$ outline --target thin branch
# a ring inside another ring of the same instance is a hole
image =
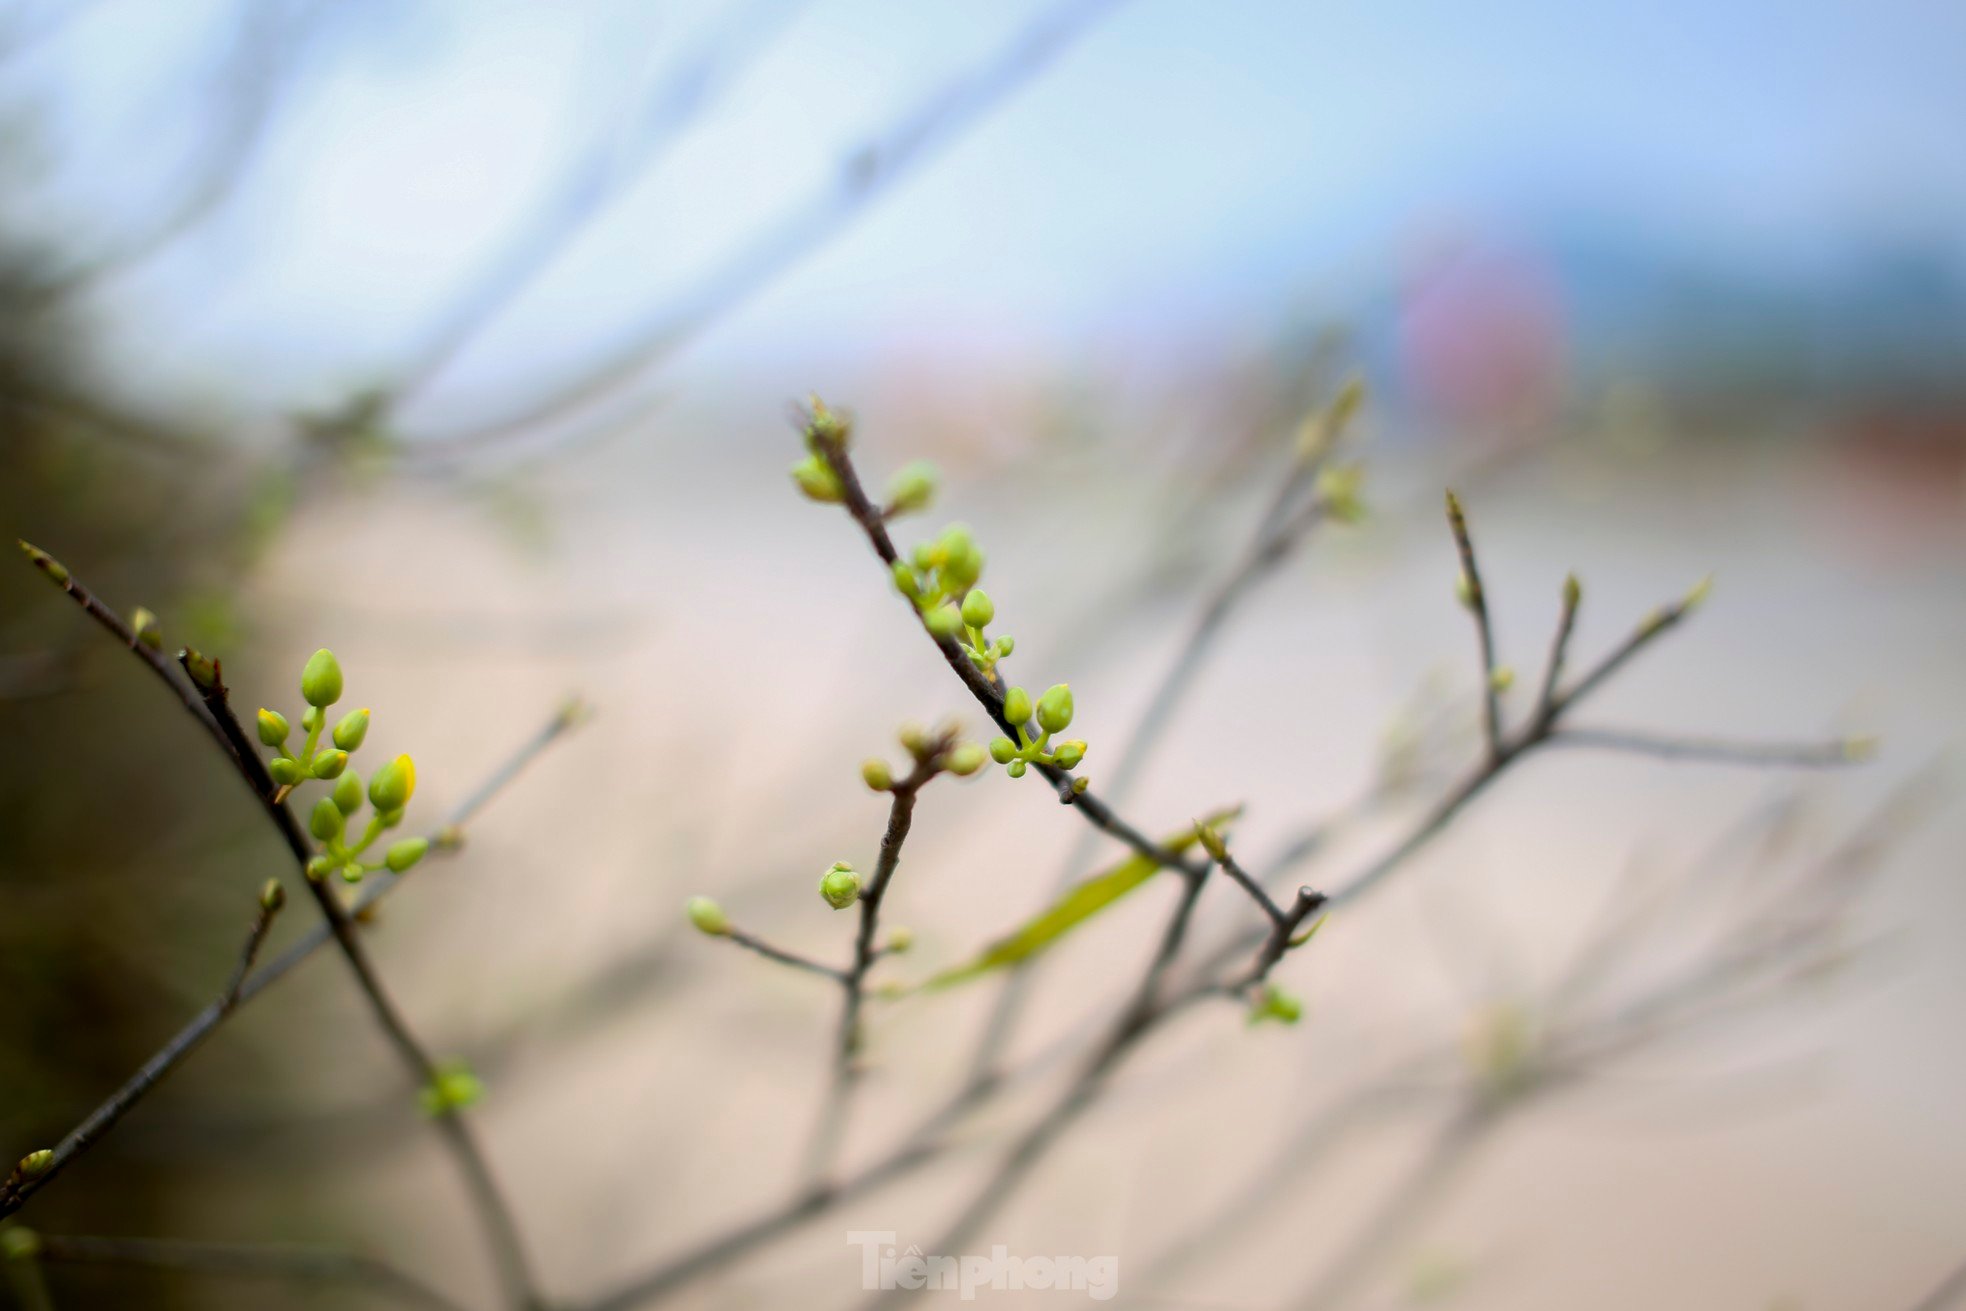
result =
[[[646,175],[680,142],[704,110],[715,103],[719,92],[771,47],[777,35],[808,0],[765,0],[740,13],[689,59],[677,77],[633,98],[614,118],[637,126],[625,153],[611,132],[598,133],[591,146],[576,153],[549,193],[450,310],[416,358],[399,371],[387,390],[394,409],[427,387],[532,286],[596,219],[606,212],[636,178]]]
[[[757,936],[732,926],[719,936],[768,959],[802,971],[814,973],[838,983],[844,983],[848,974],[839,968],[827,965],[776,946]]]
[[[236,1007],[243,986],[256,961],[273,922],[285,903],[285,896],[278,881],[269,880],[258,901],[254,917],[234,971],[219,1001],[220,1013],[228,1013]]]
[[[307,1246],[216,1243],[140,1238],[38,1235],[41,1258],[49,1263],[133,1268],[228,1277],[287,1279],[358,1285],[398,1301],[436,1311],[461,1311],[461,1304],[387,1263],[364,1254]]]
[[[678,306],[637,323],[624,342],[592,369],[512,413],[468,432],[417,440],[409,458],[440,463],[503,445],[587,409],[661,365],[842,230],[903,179],[946,150],[987,113],[1046,68],[1120,0],[1059,0],[999,52],[935,94],[896,124],[851,152],[842,163],[835,183],[789,213],[710,272]]]
[[[1493,634],[1487,599],[1462,506],[1457,496],[1450,490],[1445,493],[1446,514],[1460,561],[1464,603],[1474,617],[1480,653],[1484,739],[1491,759],[1502,751],[1502,733]]]
[[[144,261],[186,235],[218,210],[236,189],[264,141],[303,38],[313,4],[302,4],[294,15],[283,4],[251,3],[240,6],[237,41],[227,77],[230,81],[217,139],[190,190],[148,227],[110,249],[58,273],[33,288],[30,295],[43,304],[75,295],[91,284]]]
[[[1566,576],[1563,586],[1561,608],[1558,625],[1551,646],[1544,675],[1531,717],[1540,719],[1546,715],[1554,700],[1566,660],[1581,599],[1581,584],[1574,573]]]
[[[876,941],[883,900],[899,865],[902,849],[908,836],[919,791],[937,771],[939,758],[953,743],[953,734],[943,734],[919,757],[910,775],[892,783],[889,816],[873,873],[858,902],[859,915],[853,962],[842,978],[844,994],[828,1091],[807,1154],[807,1177],[821,1181],[830,1170],[847,1126],[853,1089],[858,1078],[866,977],[879,956]]]
[[[1862,740],[1839,740],[1809,743],[1769,743],[1686,736],[1671,736],[1634,731],[1578,727],[1562,729],[1549,737],[1552,745],[1615,751],[1667,759],[1758,767],[1791,768],[1835,768],[1861,763],[1868,757],[1867,746]]]

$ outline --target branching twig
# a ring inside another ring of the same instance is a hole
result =
[[[303,869],[303,880],[391,1045],[423,1089],[439,1084],[440,1069],[408,1027],[377,973],[346,909],[323,881],[304,876],[313,848],[229,706],[216,662],[206,663],[186,652],[184,667],[189,685],[178,683],[158,650],[137,635],[51,556],[21,543],[35,564],[151,667],[207,727],[250,788]],[[491,1244],[509,1300],[516,1307],[533,1307],[539,1303],[514,1217],[472,1132],[455,1108],[435,1118],[438,1131],[455,1158]],[[126,1103],[108,1102],[82,1127],[100,1134],[190,1049],[173,1043],[144,1067],[150,1076]],[[19,1188],[0,1198],[0,1217],[17,1209],[28,1190]],[[214,1024],[238,1004],[244,985],[223,997]],[[86,1142],[76,1144],[72,1133],[54,1165],[66,1164]],[[37,1190],[59,1171],[49,1167],[34,1182]]]

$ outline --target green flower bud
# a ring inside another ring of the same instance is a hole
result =
[[[961,613],[964,623],[970,627],[981,630],[986,627],[995,617],[994,605],[988,595],[980,589],[972,588],[964,598],[961,607]]]
[[[161,649],[162,641],[161,629],[157,616],[146,607],[138,606],[132,612],[129,623],[132,631],[139,642],[154,650]]]
[[[330,749],[316,754],[312,762],[311,771],[315,778],[323,780],[332,780],[338,778],[346,769],[349,758],[347,751],[336,749]]]
[[[407,871],[421,860],[429,849],[429,840],[419,837],[413,837],[397,841],[388,847],[385,856],[385,864],[390,871],[400,874]]]
[[[38,1178],[46,1173],[52,1167],[54,1156],[52,1149],[39,1149],[28,1154],[19,1161],[17,1169],[23,1179],[28,1180]]]
[[[283,715],[262,707],[256,714],[256,727],[259,738],[265,746],[276,748],[285,742],[291,731],[289,723]]]
[[[1302,1004],[1299,999],[1273,986],[1266,985],[1253,1000],[1248,1017],[1251,1025],[1272,1021],[1287,1025],[1295,1025],[1302,1017]]]
[[[53,557],[44,551],[23,540],[17,539],[17,544],[33,563],[55,582],[60,585],[65,585],[70,579],[70,571]]]
[[[1690,612],[1699,607],[1710,596],[1714,582],[1713,574],[1708,574],[1685,595],[1681,602],[1681,611]]]
[[[310,817],[309,825],[310,831],[316,839],[325,843],[339,838],[344,831],[345,819],[331,797],[322,797],[316,803]]]
[[[838,477],[826,460],[815,453],[802,459],[791,467],[790,475],[801,492],[810,500],[821,503],[841,503],[845,497],[844,489]]]
[[[324,723],[324,713],[322,708],[310,705],[303,713],[301,721],[301,728],[311,734]]]
[[[190,648],[183,648],[179,654],[180,664],[197,687],[207,691],[215,689],[218,683],[219,673],[217,663],[202,653]]]
[[[268,762],[268,772],[277,784],[290,787],[299,783],[303,776],[300,766],[296,761],[282,757]]]
[[[23,540],[17,539],[17,544],[33,563],[57,584],[64,585],[70,580],[70,571],[53,557],[44,551]]]
[[[915,513],[927,509],[934,499],[937,488],[937,471],[933,465],[925,461],[915,461],[898,471],[889,484],[887,496],[889,514]]]
[[[1007,774],[1013,778],[1020,778],[1024,776],[1027,770],[1027,763],[1022,758],[1011,760],[1006,767]]]
[[[403,822],[404,812],[401,808],[387,811],[379,812],[375,819],[384,830],[395,828]]]
[[[959,744],[947,753],[944,764],[948,772],[963,777],[973,775],[986,764],[988,756],[983,747],[975,742]]]
[[[364,876],[365,870],[358,862],[351,861],[342,865],[340,872],[344,881],[350,884],[359,884]]]
[[[1475,593],[1472,581],[1464,570],[1457,574],[1455,585],[1455,595],[1457,602],[1466,608],[1473,609],[1475,602]]]
[[[1567,575],[1564,581],[1562,593],[1564,605],[1569,609],[1574,610],[1579,606],[1581,599],[1581,584],[1576,575],[1572,573]]]
[[[485,1092],[484,1085],[463,1062],[447,1062],[436,1070],[433,1082],[420,1091],[420,1103],[425,1113],[434,1117],[444,1116],[465,1108],[481,1100]]]
[[[859,899],[861,888],[860,876],[845,862],[836,862],[823,874],[819,887],[822,898],[834,909],[841,910],[850,907]]]
[[[332,739],[336,747],[348,752],[358,750],[366,736],[370,719],[370,710],[366,707],[351,712],[342,718],[333,729]]]
[[[277,878],[269,878],[262,886],[259,898],[259,903],[262,909],[270,914],[278,911],[284,906],[286,899],[284,888]]]
[[[886,950],[892,954],[903,954],[913,946],[914,935],[910,929],[902,926],[891,926],[887,933]]]
[[[317,708],[325,708],[340,699],[343,687],[343,675],[337,659],[330,650],[323,648],[317,650],[306,663],[301,678],[301,694],[309,704]]]
[[[861,776],[868,787],[875,791],[887,791],[892,785],[893,780],[890,768],[886,761],[876,758],[871,758],[862,763]]]
[[[1003,704],[1004,716],[1014,725],[1023,725],[1030,719],[1032,712],[1032,704],[1028,693],[1022,687],[1012,687],[1006,691]]]
[[[1220,833],[1216,829],[1198,824],[1196,830],[1197,840],[1211,858],[1219,864],[1227,860],[1227,846]]]
[[[852,433],[852,420],[849,416],[833,410],[815,395],[809,398],[810,417],[804,434],[809,446],[832,445],[843,449],[850,444]]]
[[[306,874],[311,881],[318,882],[332,873],[338,863],[332,856],[320,854],[310,858],[306,868]]]
[[[920,594],[920,584],[916,571],[908,562],[897,559],[890,568],[896,588],[901,594],[910,599],[916,599]]]
[[[375,771],[370,780],[368,791],[370,801],[378,813],[400,812],[412,796],[416,781],[414,762],[408,754],[401,754]]]
[[[730,932],[730,923],[724,911],[716,901],[704,896],[690,897],[686,904],[686,912],[691,923],[701,932],[710,936],[724,936]]]
[[[1057,765],[1064,769],[1074,769],[1083,759],[1088,745],[1084,741],[1075,739],[1058,744],[1053,753]]]
[[[1490,689],[1498,695],[1507,692],[1513,687],[1516,675],[1512,666],[1499,666],[1491,672],[1489,680]]]
[[[1090,781],[1088,777],[1080,776],[1072,780],[1071,789],[1073,796],[1083,796],[1089,789]]]
[[[1062,731],[1071,723],[1074,712],[1073,698],[1069,685],[1061,683],[1048,689],[1039,699],[1036,710],[1037,718],[1041,728],[1050,734]]]
[[[334,803],[344,816],[352,815],[361,806],[364,794],[362,778],[355,770],[345,770],[338,779],[331,795]]]
[[[986,558],[965,530],[953,529],[945,535],[943,543],[945,556],[941,575],[954,591],[969,588],[980,579]]]
[[[988,747],[991,758],[999,764],[1007,764],[1017,756],[1017,747],[1008,737],[998,736],[992,740]]]
[[[939,639],[951,639],[961,632],[962,624],[961,615],[954,605],[942,604],[927,612],[924,617],[925,624],[931,634]]]

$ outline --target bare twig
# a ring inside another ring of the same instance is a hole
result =
[[[1864,762],[1868,753],[1863,741],[1841,740],[1807,743],[1772,743],[1739,741],[1693,736],[1673,736],[1634,731],[1576,727],[1568,727],[1551,735],[1551,745],[1598,749],[1677,760],[1756,767],[1793,768],[1834,768]]]
[[[1446,513],[1460,561],[1464,603],[1474,617],[1480,653],[1484,739],[1491,759],[1502,750],[1502,732],[1493,635],[1487,600],[1462,506],[1455,494],[1450,490],[1445,493]],[[1566,626],[1559,624],[1560,635]]]
[[[848,972],[776,946],[755,935],[731,925],[720,936],[765,958],[798,970],[816,974],[838,983],[845,982]]]
[[[257,960],[261,948],[274,920],[286,902],[279,882],[270,880],[260,895],[254,917],[234,971],[219,1001],[221,1013],[228,1013],[236,1007],[245,981]]]
[[[352,1284],[397,1301],[438,1311],[460,1311],[460,1304],[389,1264],[363,1254],[315,1247],[197,1242],[141,1238],[38,1235],[41,1259],[54,1264],[124,1267],[217,1276]]]

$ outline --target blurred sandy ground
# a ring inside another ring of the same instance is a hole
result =
[[[293,525],[250,600],[288,636],[277,670],[327,642],[343,656],[352,703],[375,706],[374,749],[418,754],[423,814],[432,816],[575,689],[599,712],[475,824],[463,858],[416,874],[375,933],[378,959],[432,1045],[479,1058],[492,1089],[481,1120],[554,1290],[592,1291],[786,1194],[820,1095],[837,1000],[828,988],[682,930],[681,899],[709,891],[744,924],[801,950],[844,959],[849,926],[812,895],[817,872],[836,857],[870,866],[885,810],[856,777],[901,721],[953,713],[980,726],[842,515],[796,500],[784,480],[792,434],[674,417],[659,444],[616,446],[524,484],[544,545],[512,530],[505,510],[409,487],[328,496]],[[1958,1043],[1966,811],[1950,800],[1900,845],[1863,922],[1884,938],[1877,959],[1818,994],[1618,1067],[1507,1127],[1392,1246],[1359,1306],[1885,1308],[1908,1305],[1966,1253],[1966,1050]],[[1123,1305],[1228,1308],[1285,1305],[1349,1239],[1439,1119],[1398,1115],[1357,1132],[1200,1260],[1149,1286],[1152,1264],[1329,1102],[1414,1047],[1455,1048],[1473,1013],[1548,983],[1631,860],[1690,860],[1741,815],[1797,781],[1751,771],[1554,751],[1529,762],[1381,893],[1337,920],[1278,976],[1310,1003],[1300,1028],[1248,1030],[1232,1008],[1196,1015],[1155,1041],[987,1233],[1020,1253],[1119,1254]],[[1712,607],[1620,679],[1578,722],[1744,736],[1882,734],[1878,764],[1806,779],[1805,852],[1824,849],[1897,782],[1958,742],[1966,712],[1966,523],[1958,468],[1907,474],[1778,437],[1633,455],[1562,448],[1467,489],[1505,656],[1534,686],[1566,569],[1585,579],[1580,660],[1713,570]],[[1443,466],[1393,447],[1374,453],[1374,523],[1323,535],[1243,612],[1127,812],[1165,831],[1222,802],[1247,802],[1239,849],[1256,856],[1359,791],[1387,721],[1431,677],[1468,690],[1474,653],[1436,506]],[[925,452],[952,473],[945,503],[901,537],[962,517],[977,528],[1017,680],[1074,683],[1095,786],[1185,623],[1198,585],[1185,581],[1125,615],[1169,493],[1188,475],[1177,459],[1099,443],[1055,459],[1015,439],[950,444],[866,413],[859,459],[876,475]],[[254,1021],[289,1029],[315,1122],[350,1121],[388,1150],[334,1152],[318,1197],[363,1215],[361,1239],[462,1289],[483,1267],[458,1189],[329,960]],[[1007,928],[1045,897],[1080,823],[1035,786],[994,773],[927,793],[887,916],[920,937],[887,977],[916,978]],[[687,1306],[836,1305],[858,1300],[857,1228],[929,1244],[1033,1098],[978,1120],[973,1150],[823,1220],[685,1294]],[[866,1161],[961,1077],[990,989],[875,1010],[874,1058],[848,1155]],[[1109,1013],[1139,967],[1170,890],[1154,887],[1055,954],[1019,1050],[1032,1051]],[[1201,577],[1225,568],[1259,492],[1248,486],[1211,507],[1197,539]],[[1305,873],[1332,884],[1386,843],[1394,823],[1372,827]],[[1240,899],[1219,891],[1204,902],[1204,941],[1247,916]],[[228,1203],[216,1195],[197,1230],[225,1234]]]

